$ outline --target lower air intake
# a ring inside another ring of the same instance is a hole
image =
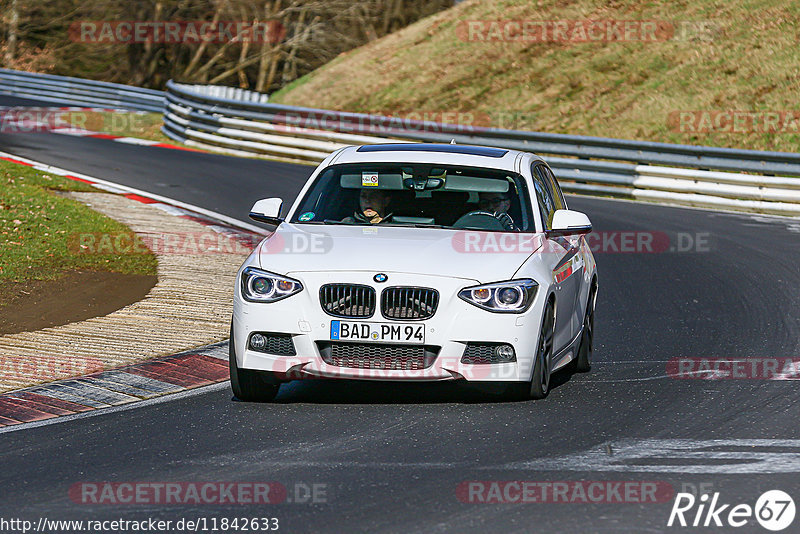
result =
[[[440,347],[391,344],[350,343],[338,342],[319,342],[318,346],[323,359],[327,364],[339,367],[366,369],[393,370],[419,370],[428,368],[434,363]]]

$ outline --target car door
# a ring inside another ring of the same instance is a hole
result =
[[[567,276],[562,284],[562,292],[568,292],[574,295],[570,321],[571,325],[571,339],[578,335],[583,323],[583,308],[579,306],[580,296],[584,290],[585,281],[584,272],[586,267],[584,257],[580,251],[581,243],[584,237],[580,235],[563,237],[568,243],[569,251],[568,255],[570,267],[566,267],[566,272],[560,276]],[[551,169],[546,164],[541,167],[545,174],[546,182],[553,190],[557,209],[568,209],[564,196]]]
[[[573,259],[577,252],[568,239],[561,237],[548,238],[543,258],[547,259],[555,281],[554,288],[556,299],[556,326],[554,334],[554,344],[556,352],[564,348],[571,340],[575,331],[573,320],[576,291],[574,277],[570,276],[571,272]],[[563,198],[558,198],[552,187],[548,182],[545,166],[540,163],[535,163],[531,172],[537,200],[542,217],[543,229],[550,230],[554,213],[558,209],[563,209]]]

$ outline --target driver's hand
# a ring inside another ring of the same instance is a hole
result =
[[[508,231],[515,231],[516,229],[515,225],[512,218],[507,213],[493,212],[494,217],[498,219]]]
[[[380,223],[383,219],[378,212],[368,207],[363,213],[364,217],[372,224],[376,224]]]

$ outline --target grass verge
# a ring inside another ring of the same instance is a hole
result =
[[[89,125],[87,129],[115,135],[145,139],[165,143],[176,144],[173,140],[163,134],[160,129],[163,124],[163,115],[159,113],[128,113],[120,111],[118,112],[87,112]],[[99,122],[99,126],[95,128],[90,127],[92,122]]]
[[[30,282],[57,279],[64,273],[77,270],[105,271],[126,274],[153,275],[157,273],[157,260],[153,254],[82,254],[78,252],[78,235],[106,233],[113,235],[132,233],[128,227],[106,216],[92,210],[81,202],[58,195],[58,192],[75,191],[98,191],[89,185],[41,172],[31,168],[0,160],[0,309],[14,298],[17,292]]]

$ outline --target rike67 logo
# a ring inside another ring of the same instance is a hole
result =
[[[764,528],[771,531],[782,531],[789,527],[794,521],[796,512],[795,504],[791,496],[780,490],[771,490],[762,494],[756,501],[754,506],[745,503],[735,504],[725,503],[721,501],[719,492],[715,492],[710,498],[708,494],[702,494],[698,499],[691,493],[677,493],[668,521],[666,526],[697,527],[726,527],[739,528],[748,524],[754,519]]]

